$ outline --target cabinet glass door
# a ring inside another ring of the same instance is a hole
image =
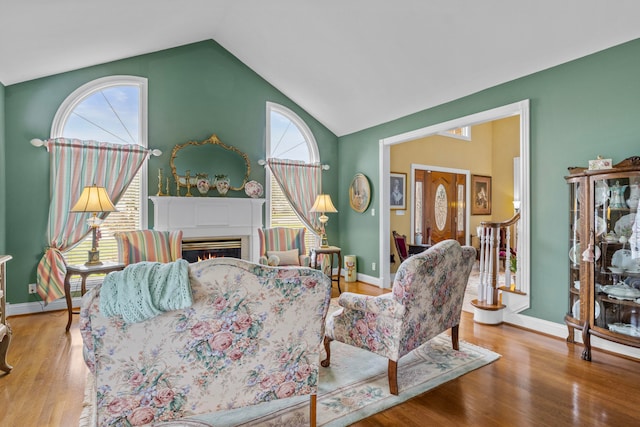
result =
[[[580,196],[581,186],[578,180],[569,184],[570,194],[570,207],[569,211],[570,215],[569,222],[570,226],[569,245],[569,300],[568,315],[577,320],[581,320],[580,303],[580,289],[581,285],[580,270],[581,257],[580,242],[581,212],[587,210],[583,208],[584,202],[584,196]]]
[[[593,233],[601,253],[601,258],[594,264],[594,326],[612,332],[640,338],[640,253],[631,250],[631,246],[637,244],[637,233],[633,233],[640,194],[640,173],[636,172],[610,174],[604,179],[593,179],[593,192],[594,210]]]

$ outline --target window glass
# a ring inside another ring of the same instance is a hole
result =
[[[138,144],[147,147],[145,130],[146,106],[146,79],[124,76],[117,76],[93,81],[83,86],[70,95],[60,107],[52,125],[52,137],[61,137],[124,144]],[[99,243],[100,259],[104,261],[117,261],[118,256],[114,233],[120,231],[146,228],[146,220],[146,166],[143,166],[134,179],[121,199],[116,206],[118,212],[112,212],[100,227],[101,237]],[[83,241],[64,254],[67,264],[83,264],[87,259],[87,253],[91,248],[91,233]]]
[[[139,87],[119,85],[114,87],[107,87],[99,90],[88,96],[75,107],[64,124],[62,136],[86,140],[127,144],[139,144],[139,128],[140,92]]]
[[[276,158],[303,161],[307,163],[314,163],[319,162],[317,145],[311,132],[305,123],[297,115],[287,108],[277,104],[267,103],[267,136],[267,152],[269,158]],[[268,193],[267,200],[268,206],[267,223],[269,227],[303,228],[304,226],[290,205],[274,178],[267,171]],[[307,229],[305,243],[308,249],[317,245],[317,235],[312,231]]]

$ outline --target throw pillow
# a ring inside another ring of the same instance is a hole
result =
[[[296,265],[300,266],[299,259],[299,254],[298,249],[294,249],[286,251],[267,251],[267,255],[269,258],[276,255],[279,259],[279,266]]]

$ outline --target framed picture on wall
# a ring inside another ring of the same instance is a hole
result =
[[[404,173],[395,173],[391,172],[390,175],[390,209],[405,210],[406,208],[406,181],[407,175]]]
[[[471,177],[471,187],[472,191],[471,198],[471,215],[491,215],[491,176],[473,175]]]

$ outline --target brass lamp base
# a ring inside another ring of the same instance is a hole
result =
[[[88,261],[84,264],[87,266],[92,266],[100,265],[104,264],[100,261],[99,256],[99,251],[95,249],[91,249],[93,250],[88,251]]]

